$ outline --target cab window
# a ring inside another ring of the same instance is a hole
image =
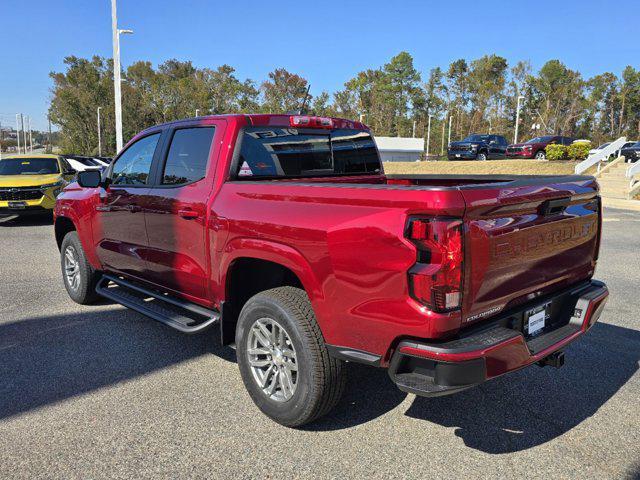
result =
[[[188,128],[176,130],[173,136],[165,164],[162,181],[162,185],[179,185],[194,182],[204,178],[206,174],[207,167],[211,146],[215,131],[215,127],[199,127],[197,128]]]
[[[142,138],[132,144],[115,162],[112,172],[111,179],[111,183],[117,185],[145,185],[148,179],[154,154],[160,137],[159,133]]]

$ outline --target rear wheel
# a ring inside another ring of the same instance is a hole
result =
[[[237,358],[243,381],[253,401],[263,413],[282,425],[293,427],[304,425],[326,414],[338,403],[346,384],[346,372],[342,361],[330,357],[307,295],[303,290],[292,287],[280,287],[259,293],[247,301],[241,312],[236,331]]]
[[[546,152],[543,150],[541,150],[537,152],[535,156],[535,159],[541,160],[545,160],[546,158]]]
[[[97,284],[101,277],[100,273],[94,270],[86,258],[76,231],[70,231],[64,238],[61,245],[61,265],[64,283],[66,289],[71,299],[80,304],[89,304],[95,301],[98,297],[95,289]]]
[[[481,161],[486,161],[487,159],[487,154],[484,152],[479,152],[476,157],[476,160]]]

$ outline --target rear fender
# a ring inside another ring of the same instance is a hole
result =
[[[282,265],[292,271],[300,281],[313,304],[323,301],[324,297],[320,284],[310,264],[300,252],[290,246],[276,242],[252,238],[238,238],[227,244],[221,262],[221,277],[219,283],[224,290],[227,283],[227,276],[234,261],[241,258],[253,258],[268,261]]]

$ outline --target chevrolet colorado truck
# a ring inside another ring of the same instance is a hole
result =
[[[601,206],[596,181],[590,176],[419,176],[386,176],[370,130],[361,123],[337,118],[265,114],[200,117],[152,127],[132,139],[105,172],[86,171],[58,197],[55,209],[55,231],[65,288],[74,301],[86,305],[101,295],[184,333],[197,333],[217,324],[222,344],[234,346],[242,379],[254,403],[268,416],[286,426],[301,426],[329,412],[338,402],[346,384],[345,362],[356,362],[387,369],[391,380],[403,391],[425,396],[448,395],[533,364],[562,366],[564,347],[588,331],[601,314],[609,293],[604,284],[592,279],[598,256],[601,227]]]
[[[448,146],[448,160],[476,160],[483,161],[493,159],[505,159],[508,142],[503,136],[482,134],[472,134],[461,141],[451,142]]]

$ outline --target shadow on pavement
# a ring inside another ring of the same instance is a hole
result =
[[[44,213],[40,214],[32,214],[21,216],[0,216],[0,227],[29,227],[40,226],[53,225],[53,218],[52,213]]]
[[[452,396],[429,399],[416,397],[406,414],[414,418],[428,421],[447,427],[455,427],[455,435],[461,438],[467,446],[487,453],[498,454],[520,451],[545,443],[575,427],[591,416],[615,394],[637,371],[640,358],[640,332],[604,323],[595,325],[590,332],[567,349],[567,364],[559,370],[534,366]]]
[[[0,324],[0,419],[18,414],[140,376],[204,355],[213,354],[231,362],[235,362],[235,352],[219,345],[219,331],[216,327],[198,336],[187,336],[171,330],[128,310],[106,311],[29,319],[7,324]]]
[[[79,314],[34,318],[0,325],[0,419],[9,417],[146,374],[204,355],[212,354],[230,362],[235,362],[235,352],[219,343],[219,330],[215,328],[201,335],[188,336],[173,331],[129,310],[103,310]],[[468,447],[494,454],[514,452],[537,446],[565,433],[591,416],[617,392],[637,371],[640,358],[640,332],[607,324],[597,324],[590,333],[574,344],[567,350],[567,365],[560,370],[542,369],[534,366],[453,396],[434,398],[415,398],[405,415],[447,427],[455,427],[455,433]],[[407,396],[393,385],[385,370],[353,364],[348,364],[349,380],[346,394],[333,412],[306,428],[313,431],[328,431],[344,429],[368,422],[396,408]]]

